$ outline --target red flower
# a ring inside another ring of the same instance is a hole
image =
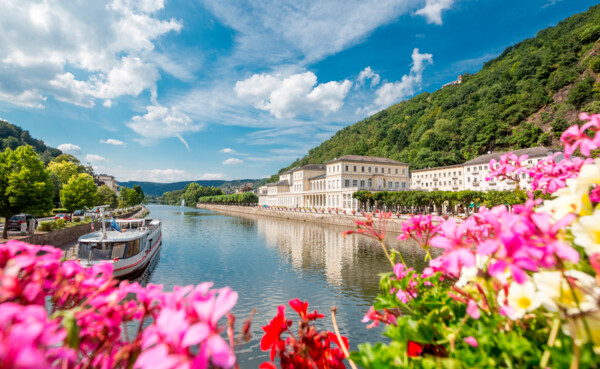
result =
[[[407,351],[407,355],[410,357],[417,357],[421,355],[423,351],[423,346],[420,344],[416,342],[412,341],[408,341]]]
[[[278,308],[278,314],[271,320],[269,324],[261,328],[265,331],[265,335],[262,337],[260,345],[261,350],[266,351],[270,348],[271,350],[271,360],[273,360],[280,342],[283,343],[280,336],[283,332],[287,330],[288,322],[285,318],[284,311],[286,306],[280,305]]]
[[[308,302],[303,302],[297,298],[289,301],[290,307],[298,313],[303,320],[307,320],[312,321],[320,318],[324,318],[324,315],[320,314],[315,310],[314,312],[309,314],[307,313],[308,307]]]

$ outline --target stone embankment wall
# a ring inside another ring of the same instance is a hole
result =
[[[44,233],[39,233],[26,237],[20,238],[19,241],[25,242],[30,244],[39,245],[46,245],[59,246],[77,239],[83,235],[91,232],[91,228],[92,222],[71,227]],[[94,222],[94,227],[97,231],[101,226],[101,222]]]
[[[354,216],[349,215],[321,213],[301,212],[286,211],[269,209],[265,209],[258,207],[245,206],[223,205],[197,204],[197,208],[200,208],[227,214],[245,214],[274,217],[298,221],[340,226],[355,230],[356,226],[355,220],[365,220],[366,218],[359,214]],[[401,225],[403,221],[407,219],[406,215],[402,216],[399,220],[396,215],[392,215],[388,222],[387,227],[388,232],[401,233]]]

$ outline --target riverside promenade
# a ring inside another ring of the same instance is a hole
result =
[[[367,219],[359,211],[354,215],[350,214],[346,214],[331,212],[319,213],[307,211],[295,210],[287,210],[249,206],[221,205],[201,204],[197,204],[196,208],[205,209],[221,213],[230,214],[247,214],[274,217],[302,222],[309,222],[347,227],[349,229],[355,229],[356,225],[355,220],[363,221]],[[411,216],[407,214],[401,214],[399,218],[395,213],[387,222],[387,232],[398,233],[402,231],[401,224]],[[372,218],[377,222],[377,214]]]

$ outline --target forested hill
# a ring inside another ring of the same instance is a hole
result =
[[[60,150],[47,146],[44,141],[33,138],[28,131],[1,119],[0,120],[0,151],[3,151],[7,148],[15,149],[20,146],[31,145],[38,154],[40,154],[42,161],[46,164],[53,158],[63,154]]]
[[[557,136],[569,125],[577,120],[577,112],[583,111],[600,113],[600,6],[594,6],[587,11],[564,20],[554,27],[540,31],[534,38],[528,39],[508,48],[498,57],[486,63],[480,71],[472,75],[464,75],[461,84],[445,87],[433,93],[423,93],[380,112],[364,120],[343,129],[282,171],[309,163],[321,163],[348,154],[368,155],[386,157],[409,163],[415,169],[460,163],[491,150],[524,148],[538,145],[557,146]]]

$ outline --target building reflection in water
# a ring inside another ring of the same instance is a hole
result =
[[[349,235],[343,238],[342,233],[346,228],[335,226],[321,225],[267,217],[256,217],[255,219],[259,235],[265,238],[268,247],[276,248],[281,257],[288,260],[292,267],[300,272],[318,275],[323,274],[330,285],[345,286],[351,285],[363,289],[371,299],[378,288],[378,273],[392,271],[378,241],[361,235]],[[395,239],[396,235],[389,234],[385,240],[388,247],[401,251],[406,263],[418,270],[422,269],[427,265],[424,261],[425,253],[415,242],[402,242]]]

